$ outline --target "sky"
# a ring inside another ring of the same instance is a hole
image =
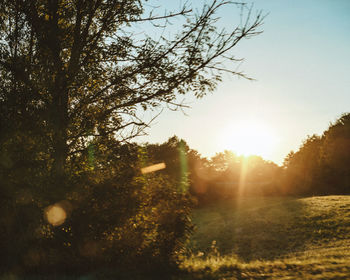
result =
[[[192,108],[184,110],[185,114],[181,111],[173,112],[165,107],[162,113],[147,130],[148,135],[137,138],[137,142],[162,143],[174,135],[185,140],[191,148],[197,150],[202,156],[210,157],[226,149],[234,150],[237,154],[250,152],[261,155],[264,159],[273,161],[278,164],[282,164],[285,157],[292,150],[296,151],[308,135],[320,134],[343,113],[350,112],[350,0],[257,0],[246,2],[253,5],[253,10],[260,10],[267,15],[261,29],[263,33],[248,40],[242,41],[232,52],[237,56],[245,59],[239,69],[256,80],[252,81],[241,78],[224,75],[223,80],[214,92],[198,100],[189,95],[184,102]],[[228,29],[233,28],[237,20],[237,9],[233,6],[219,11],[220,25]],[[196,4],[204,2],[198,0]]]

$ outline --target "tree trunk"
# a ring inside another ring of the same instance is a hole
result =
[[[53,148],[54,150],[53,155],[53,159],[52,174],[54,178],[61,181],[65,176],[65,166],[68,153],[67,137],[68,121],[68,90],[66,89],[64,80],[61,80],[60,86],[56,88],[54,92],[53,105]]]

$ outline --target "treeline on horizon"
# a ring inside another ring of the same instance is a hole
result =
[[[301,145],[298,151],[289,153],[281,166],[255,155],[246,157],[237,155],[230,151],[221,152],[210,158],[201,157],[198,151],[191,149],[184,140],[180,139],[176,136],[169,138],[167,142],[160,144],[146,144],[142,147],[152,159],[153,163],[162,162],[166,163],[166,169],[158,171],[179,185],[184,179],[188,179],[190,193],[197,199],[199,206],[218,200],[234,198],[238,196],[295,195],[317,195],[350,194],[350,112],[343,115],[333,123],[329,127],[322,135],[313,135],[306,138]]]

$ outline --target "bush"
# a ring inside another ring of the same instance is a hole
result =
[[[71,163],[71,167],[64,182],[52,182],[52,185],[45,185],[43,178],[37,181],[14,179],[1,186],[3,202],[1,208],[3,215],[0,221],[1,227],[5,229],[1,234],[3,264],[5,268],[1,273],[10,272],[27,275],[61,274],[78,275],[89,273],[117,273],[120,277],[135,269],[140,273],[168,271],[174,268],[179,254],[192,229],[189,216],[192,204],[189,194],[171,182],[165,175],[153,174],[142,175],[139,171],[141,166],[140,156],[136,145],[116,146],[107,152],[101,143],[95,143],[95,153],[93,162],[89,159],[92,153],[80,156],[79,164]],[[22,196],[15,195],[17,191],[12,193],[8,191],[17,187],[27,182],[27,187],[23,193],[27,195],[27,200]],[[52,209],[65,213],[62,221],[52,221],[49,214]],[[50,192],[35,192],[35,189],[44,189],[50,187]]]

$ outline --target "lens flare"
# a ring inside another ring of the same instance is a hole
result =
[[[45,220],[46,218],[47,222],[54,226],[58,226],[63,224],[67,218],[68,213],[69,209],[68,210],[69,203],[65,201],[64,202],[51,205],[46,208],[44,212]]]
[[[180,186],[179,186],[181,191],[186,191],[188,187],[188,167],[186,150],[185,143],[182,141],[180,141],[178,149],[179,151],[180,165],[181,169],[180,180]]]
[[[164,162],[162,163],[160,163],[149,166],[142,168],[141,169],[141,173],[144,174],[150,173],[153,172],[167,168],[166,167],[166,166]]]

